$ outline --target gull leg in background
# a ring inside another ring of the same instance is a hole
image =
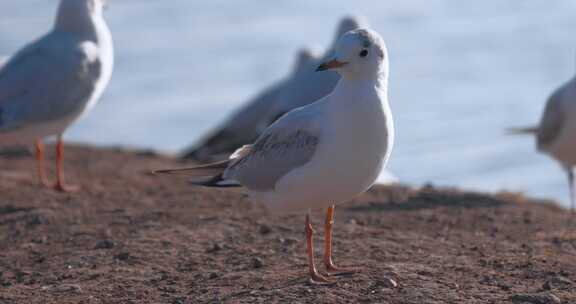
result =
[[[568,227],[571,227],[573,223],[575,212],[574,207],[575,209],[576,191],[574,181],[574,168],[572,167],[567,167],[568,180],[569,184],[570,194],[570,203],[571,201],[570,209],[570,213],[568,221]]]
[[[325,228],[324,264],[328,273],[336,275],[349,274],[356,272],[354,269],[350,269],[342,268],[335,266],[332,259],[332,230],[334,222],[334,214],[335,206],[331,206],[327,208]]]
[[[328,284],[332,283],[332,281],[320,274],[318,272],[315,266],[314,256],[313,239],[313,235],[314,231],[310,219],[310,211],[309,209],[306,218],[305,227],[307,243],[307,251],[309,267],[310,279],[311,284]]]
[[[35,139],[35,152],[37,171],[38,176],[40,184],[46,186],[46,187],[50,187],[50,183],[47,178],[45,171],[45,163],[44,161],[45,157],[45,153],[44,144],[41,139],[37,139],[36,141]]]
[[[66,185],[64,179],[64,170],[63,166],[64,158],[64,144],[62,134],[59,134],[57,141],[56,151],[57,165],[57,182],[54,187],[57,191],[66,192],[73,192],[79,190],[79,187],[77,186]]]

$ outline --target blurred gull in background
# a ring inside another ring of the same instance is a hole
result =
[[[54,28],[44,36],[28,45],[10,58],[0,70],[0,146],[25,145],[35,142],[38,174],[42,183],[48,187],[49,183],[44,171],[44,150],[43,139],[50,136],[58,135],[57,152],[57,182],[54,188],[61,191],[72,191],[75,187],[65,186],[63,172],[63,146],[62,135],[66,128],[95,105],[109,82],[113,68],[113,47],[111,34],[103,18],[103,0],[61,0]]]
[[[261,132],[269,125],[269,121],[266,115],[271,112],[272,108],[277,101],[280,94],[290,79],[299,73],[303,69],[317,62],[317,57],[309,49],[302,49],[298,54],[293,70],[287,78],[281,80],[267,88],[235,113],[222,125],[208,135],[190,149],[184,153],[183,157],[185,158],[203,162],[225,159],[233,152],[240,147],[255,140]]]
[[[574,181],[574,167],[576,164],[576,76],[556,90],[549,98],[545,107],[544,112],[539,125],[535,127],[519,128],[510,129],[511,134],[531,134],[535,136],[537,148],[540,152],[548,154],[559,162],[563,168],[567,173],[570,189],[571,209],[574,212],[576,197],[576,193]]]
[[[309,51],[304,50],[299,54],[296,66],[291,75],[266,89],[253,100],[242,108],[220,127],[184,153],[184,158],[192,159],[203,162],[226,158],[237,149],[243,145],[250,143],[268,126],[282,115],[295,108],[303,106],[328,94],[335,86],[339,78],[337,72],[315,73],[315,69],[321,62],[332,54],[334,46],[338,38],[348,31],[357,29],[362,25],[367,25],[360,17],[345,17],[340,22],[333,43],[322,57],[315,56]]]
[[[339,74],[333,71],[328,71],[324,73],[315,73],[317,65],[333,57],[334,48],[338,40],[344,33],[361,28],[367,28],[368,25],[364,18],[353,16],[349,16],[343,18],[340,22],[332,44],[325,53],[319,60],[300,70],[287,84],[267,117],[272,119],[268,122],[271,123],[286,113],[298,107],[306,105],[327,95],[333,90],[340,78]]]

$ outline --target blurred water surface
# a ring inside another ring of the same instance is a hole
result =
[[[505,127],[537,123],[546,98],[552,90],[572,76],[576,65],[576,2],[569,0],[489,0],[485,1],[401,0],[355,2],[339,0],[309,1],[266,1],[112,0],[106,14],[116,42],[117,64],[110,88],[95,110],[74,126],[67,134],[68,139],[95,144],[152,148],[170,152],[178,151],[218,124],[235,109],[265,86],[287,74],[291,67],[296,50],[304,46],[313,46],[321,50],[330,43],[339,17],[351,13],[366,16],[374,29],[381,33],[387,42],[391,59],[390,97],[397,129],[397,141],[389,168],[403,181],[415,185],[428,182],[491,191],[506,189],[525,192],[536,197],[552,197],[568,203],[565,176],[553,161],[535,152],[532,139],[504,136]],[[46,31],[53,21],[57,0],[2,0],[0,4],[0,55],[8,55]]]

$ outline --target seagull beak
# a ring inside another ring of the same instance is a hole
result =
[[[342,62],[337,60],[337,59],[333,59],[329,61],[321,64],[316,70],[317,71],[323,71],[341,67],[347,64],[347,62]]]

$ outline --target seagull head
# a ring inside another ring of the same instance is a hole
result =
[[[379,34],[374,31],[366,29],[360,29],[346,32],[337,42],[332,56],[318,67],[316,71],[335,70],[345,78],[378,78],[386,75],[388,71],[388,56],[385,44]]]

